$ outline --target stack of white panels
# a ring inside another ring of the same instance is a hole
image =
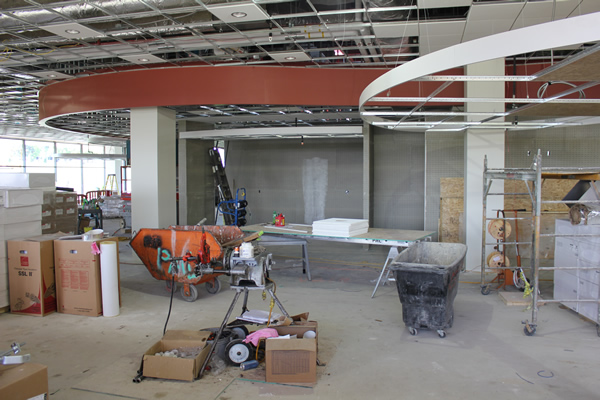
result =
[[[36,236],[42,234],[42,214],[43,192],[42,188],[55,186],[53,174],[1,173],[0,178],[0,308],[4,307],[9,305],[7,260],[6,247],[6,240]]]
[[[332,218],[323,220],[314,221],[312,225],[313,229],[313,235],[323,236],[344,237],[352,237],[363,234],[368,232],[369,227],[368,224],[368,220],[358,219]]]

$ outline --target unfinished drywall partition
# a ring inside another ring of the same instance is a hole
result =
[[[213,224],[215,216],[215,199],[214,176],[208,153],[209,149],[212,148],[212,141],[206,141],[195,139],[183,139],[179,141],[179,177],[178,181],[179,195],[179,224],[184,225],[194,225],[206,218],[206,224]]]
[[[354,218],[362,218],[362,181],[362,139],[313,139],[305,136],[303,145],[300,138],[273,140],[241,140],[228,142],[226,154],[226,171],[232,191],[243,186],[246,190],[248,203],[248,224],[267,222],[272,220],[274,211],[286,215],[286,223],[303,223],[310,224],[314,220],[333,217]]]
[[[374,209],[373,226],[380,228],[387,228],[424,230],[424,204],[425,176],[424,172],[425,160],[425,133],[396,132],[375,128],[373,137],[374,145],[374,188],[373,199]]]
[[[426,191],[425,214],[425,230],[439,231],[440,205],[440,179],[445,178],[464,177],[464,132],[428,132],[425,134],[426,142]]]

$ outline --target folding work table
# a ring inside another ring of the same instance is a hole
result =
[[[307,247],[307,239],[360,244],[388,246],[389,248],[388,256],[383,266],[371,297],[373,297],[389,264],[398,253],[398,247],[408,247],[415,243],[423,241],[431,241],[436,232],[432,231],[424,231],[393,229],[369,228],[367,233],[350,237],[321,236],[312,234],[312,225],[296,224],[289,224],[282,227],[267,223],[244,226],[239,228],[246,232],[264,232],[261,238],[260,243],[265,246],[286,245],[301,245],[303,257],[303,272],[307,274],[307,279],[311,280],[310,270]]]

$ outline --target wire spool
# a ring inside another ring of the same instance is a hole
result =
[[[493,269],[504,268],[504,267],[509,268],[510,266],[510,262],[508,258],[500,252],[496,251],[494,251],[488,255],[486,262],[489,267],[489,268]]]
[[[496,219],[491,221],[488,225],[488,231],[493,238],[497,240],[503,240],[509,237],[512,231],[511,225],[508,221],[500,219]]]

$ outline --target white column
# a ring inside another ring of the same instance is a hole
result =
[[[468,247],[465,266],[469,269],[481,268],[482,241],[483,195],[483,168],[484,158],[487,154],[488,168],[504,168],[505,140],[505,129],[470,129],[466,131],[465,142],[465,170],[464,174],[465,182],[465,198],[464,207],[466,243]],[[489,82],[467,82],[465,86],[466,97],[505,98],[504,81]],[[505,63],[503,58],[470,65],[466,67],[466,75],[475,76],[500,76],[505,74]],[[489,112],[504,111],[504,103],[467,103],[466,112]],[[495,217],[497,209],[504,209],[504,196],[487,196],[487,217]],[[495,181],[492,187],[492,192],[503,192],[503,181]],[[469,120],[481,119],[484,117],[476,117]],[[501,118],[494,121],[502,121]]]
[[[132,109],[130,117],[131,123],[131,176],[133,184],[132,193],[132,231],[138,231],[142,228],[166,228],[176,222],[176,115],[174,110],[153,107]]]

